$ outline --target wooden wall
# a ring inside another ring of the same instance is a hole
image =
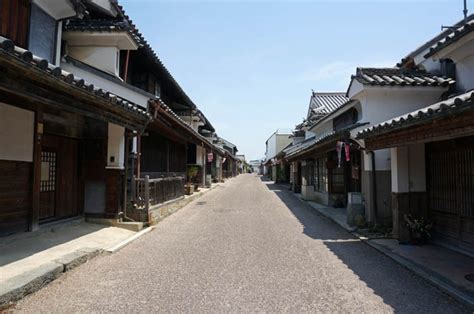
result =
[[[14,41],[16,45],[27,49],[27,40],[29,28],[29,14],[30,8],[29,1],[25,0],[0,0],[0,35],[8,38]]]
[[[149,136],[142,137],[141,142],[141,150],[142,160],[141,169],[144,173],[182,172],[186,172],[186,162],[187,160],[186,145],[171,140],[159,134],[150,131]]]
[[[28,162],[8,161],[0,160],[0,236],[22,231],[27,231],[28,227],[29,216],[31,211],[32,201],[32,193],[33,171],[32,163]]]

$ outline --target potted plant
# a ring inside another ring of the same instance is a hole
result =
[[[420,219],[416,219],[409,215],[404,215],[405,223],[410,233],[410,242],[415,245],[421,245],[427,243],[431,237],[431,230],[434,223],[426,221],[422,216]]]
[[[198,174],[199,170],[197,166],[190,166],[188,169],[187,173],[188,181],[187,186],[192,186],[192,190],[193,192],[198,190],[198,185],[195,181]]]

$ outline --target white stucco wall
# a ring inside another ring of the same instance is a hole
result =
[[[197,147],[196,145],[196,163],[199,165],[203,165],[205,164],[205,160],[204,156],[205,150],[203,147],[198,145]]]
[[[0,148],[0,160],[6,160],[32,162],[33,158],[34,132],[34,122],[35,116],[34,112],[21,109],[4,103],[0,103]]]
[[[443,92],[447,90],[446,88],[416,87],[394,87],[374,88],[368,87],[359,97],[362,109],[361,114],[361,122],[368,122],[369,124],[363,127],[365,128],[405,114],[433,104],[439,101]]]
[[[276,134],[274,134],[267,140],[266,147],[266,152],[265,157],[266,155],[266,160],[273,158],[276,154]]]
[[[413,145],[391,148],[391,164],[392,170],[391,174],[392,186],[392,192],[400,193],[411,192],[422,192],[426,191],[426,179],[425,156],[425,144],[415,144]]]
[[[276,151],[275,155],[279,153],[285,148],[292,142],[292,138],[290,138],[290,134],[278,134],[276,138]]]
[[[474,89],[474,50],[472,55],[462,60],[456,64],[456,79],[458,88],[464,91],[468,91],[469,90]]]
[[[86,82],[94,84],[95,87],[98,87],[103,89],[143,107],[147,109],[149,97],[141,93],[135,91],[131,89],[126,88],[122,85],[106,79],[77,67],[71,64],[66,62],[62,62],[61,67],[65,70],[85,80]]]
[[[429,59],[436,61],[442,59],[450,59],[456,64],[456,80],[457,88],[461,91],[467,91],[474,88],[474,33],[470,33],[462,38],[443,49]]]
[[[125,165],[125,130],[123,127],[110,123],[108,125],[108,138],[107,161],[107,168],[116,168],[123,169]]]
[[[333,124],[332,119],[328,119],[324,121],[323,122],[319,123],[313,127],[310,131],[317,138],[319,138],[332,132],[333,132]]]
[[[84,47],[68,46],[68,54],[72,57],[98,69],[115,76],[119,77],[119,50],[115,47]]]

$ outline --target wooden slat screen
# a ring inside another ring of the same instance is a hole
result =
[[[0,0],[0,35],[14,41],[16,45],[27,49],[27,40],[29,28],[30,5],[28,0]]]

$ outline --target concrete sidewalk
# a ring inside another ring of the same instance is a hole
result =
[[[115,247],[123,245],[140,234],[146,233],[148,229],[136,232],[117,227],[88,223],[81,219],[71,220],[71,221],[45,227],[35,232],[17,234],[0,239],[0,309],[30,293],[34,292],[63,273],[85,262],[89,259],[103,252],[108,251]]]
[[[325,206],[315,202],[302,199],[301,194],[297,194],[291,193],[296,197],[313,208],[322,215],[331,220],[364,242],[418,275],[451,296],[474,309],[474,282],[468,281],[466,276],[474,273],[474,258],[462,254],[434,244],[430,244],[421,246],[405,245],[400,245],[396,239],[388,238],[380,238],[380,235],[368,235],[358,231],[357,227],[351,227],[346,222],[346,210],[343,208],[334,208]]]

